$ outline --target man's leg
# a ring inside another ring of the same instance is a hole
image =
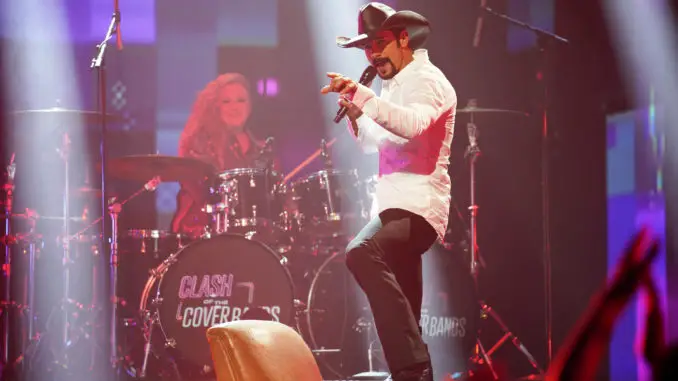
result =
[[[418,326],[420,322],[423,293],[422,270],[422,255],[415,253],[412,255],[401,255],[402,253],[397,252],[393,253],[387,253],[387,265],[392,269],[397,281],[408,301],[412,313]]]
[[[420,334],[418,318],[421,306],[421,255],[435,242],[436,234],[432,227],[421,217],[402,210],[392,209],[383,212],[363,229],[349,245],[347,249],[347,266],[367,296],[375,319],[375,323],[391,373],[419,364],[430,362],[429,354]]]

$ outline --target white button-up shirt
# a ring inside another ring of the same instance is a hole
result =
[[[358,128],[357,139],[366,153],[379,152],[379,178],[376,185],[375,193],[378,212],[391,208],[400,208],[422,216],[435,230],[440,240],[444,237],[448,223],[451,194],[451,182],[448,172],[450,149],[453,136],[457,99],[455,90],[442,72],[429,61],[427,50],[419,49],[414,51],[414,59],[391,79],[383,81],[380,98],[368,87],[359,85],[351,101],[364,112],[357,120]]]

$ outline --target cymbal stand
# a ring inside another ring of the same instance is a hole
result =
[[[465,153],[465,157],[469,158],[470,184],[470,204],[469,208],[470,216],[470,242],[469,246],[470,256],[470,270],[476,290],[476,294],[478,294],[478,264],[479,260],[477,238],[477,223],[478,207],[475,196],[475,165],[477,158],[482,154],[478,144],[478,129],[474,122],[474,114],[470,112],[470,121],[467,125],[467,131],[469,143]],[[480,316],[484,319],[491,316],[499,326],[504,335],[489,351],[485,350],[479,336],[479,332],[477,332],[475,352],[470,360],[471,364],[485,364],[489,369],[494,379],[498,380],[499,378],[492,364],[491,356],[506,340],[510,338],[515,347],[525,355],[532,367],[542,376],[543,371],[536,362],[534,358],[518,338],[509,329],[497,313],[492,308],[488,303],[480,299],[478,302],[480,306]],[[452,378],[459,378],[460,374],[456,374]],[[472,373],[472,370],[466,373]]]
[[[55,361],[60,364],[66,370],[69,364],[68,351],[71,345],[69,331],[72,327],[70,320],[70,315],[68,305],[73,302],[70,297],[70,270],[72,263],[70,253],[70,162],[71,141],[68,132],[64,132],[62,136],[61,148],[57,148],[57,152],[63,161],[64,170],[63,207],[63,216],[62,233],[60,237],[60,243],[62,246],[62,279],[63,283],[62,288],[62,299],[53,312],[60,309],[61,319],[60,334],[55,356]],[[31,343],[23,350],[24,353],[14,362],[14,366],[23,364],[25,357],[36,351],[41,342],[40,335],[33,336],[33,328],[32,321],[34,311],[30,309],[31,322],[29,326]],[[29,268],[29,292],[33,293],[34,285],[34,252],[33,245],[31,245],[30,261]],[[31,305],[33,298],[31,294]]]
[[[62,246],[62,279],[63,283],[62,288],[62,299],[52,313],[58,309],[61,315],[59,340],[55,352],[55,362],[60,363],[63,369],[67,369],[69,361],[68,356],[68,350],[71,345],[69,331],[71,328],[68,304],[72,302],[70,295],[70,268],[72,264],[70,254],[70,157],[71,141],[68,132],[63,132],[61,146],[56,150],[63,162],[64,169],[63,202],[63,217],[62,233],[60,237],[60,243]],[[34,311],[31,309],[30,314],[31,322],[29,326],[30,336],[31,343],[27,347],[23,349],[23,353],[13,362],[13,367],[23,364],[27,355],[29,358],[32,353],[36,352],[41,341],[40,334],[33,337],[32,326],[33,315]],[[34,248],[32,244],[29,261],[29,292],[33,294],[34,284]],[[33,298],[31,294],[31,305]]]
[[[11,251],[9,243],[5,242],[4,251],[5,259],[3,269],[3,296],[2,301],[3,305],[0,305],[0,309],[2,312],[3,333],[2,338],[2,362],[3,366],[7,366],[9,362],[9,327],[11,295],[10,289],[11,285]],[[9,165],[7,167],[7,182],[4,187],[6,197],[4,201],[5,207],[5,237],[9,238],[11,234],[11,222],[14,186],[14,179],[16,168],[13,155]]]
[[[70,155],[71,141],[67,132],[64,132],[62,140],[62,146],[58,151],[64,163],[64,184],[63,207],[63,219],[62,234],[63,256],[62,260],[63,272],[63,297],[62,304],[70,300],[70,269],[71,265],[70,250],[70,241],[68,238],[70,234]],[[69,345],[69,316],[68,309],[62,305],[61,314],[62,312],[61,343],[60,348],[63,352],[63,359],[67,361],[67,355],[66,350]]]
[[[110,339],[116,346],[116,350],[112,355],[113,366],[116,367],[121,359],[117,354],[117,306],[121,299],[117,295],[118,241],[118,216],[122,210],[122,206],[145,191],[154,191],[157,187],[160,181],[160,177],[154,177],[140,189],[121,202],[116,202],[115,198],[109,202],[108,209],[112,224],[112,237],[110,258],[111,270],[111,296],[113,321],[110,332]],[[38,348],[43,341],[43,335],[36,335],[31,339],[31,343],[18,358],[14,363],[13,368],[33,359],[32,358],[38,352]],[[103,217],[100,217],[88,226],[72,235],[64,237],[64,242],[67,243],[80,236],[88,230],[100,223]],[[62,310],[68,312],[67,305],[74,302],[67,298],[62,304]],[[65,352],[68,347],[62,347],[64,354],[61,359],[68,360]],[[63,363],[64,367],[69,363]]]
[[[478,290],[478,266],[477,223],[478,208],[475,197],[475,165],[477,158],[481,155],[481,151],[477,143],[478,130],[473,120],[473,112],[470,116],[471,120],[467,125],[467,132],[469,144],[465,152],[465,157],[469,158],[470,188],[470,205],[468,209],[470,213],[470,240],[469,244],[470,258],[470,270],[477,296]],[[494,369],[490,358],[478,336],[477,337],[474,358],[471,359],[472,363],[480,363],[480,356],[484,360],[492,374],[493,378],[497,381],[498,377]]]
[[[374,360],[375,344],[379,344],[379,339],[376,333],[376,329],[374,327],[373,319],[362,317],[354,324],[354,329],[359,332],[366,332],[367,340],[369,342],[367,351],[368,361],[368,371],[362,372],[351,376],[351,379],[356,380],[384,380],[389,376],[389,372],[376,371],[374,365]]]
[[[117,316],[118,306],[120,299],[117,294],[118,274],[119,259],[118,252],[118,217],[121,212],[124,205],[145,191],[154,191],[160,183],[160,178],[156,176],[148,182],[141,188],[121,202],[117,202],[113,198],[109,203],[108,209],[112,224],[111,235],[110,263],[111,271],[110,277],[111,295],[110,299],[112,304],[111,313],[111,318],[110,341],[113,352],[111,353],[112,359],[111,359],[113,368],[117,369],[118,364],[124,359],[118,356],[117,343],[117,325],[118,321]]]

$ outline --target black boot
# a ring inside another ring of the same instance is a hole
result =
[[[433,372],[432,367],[430,362],[419,364],[394,372],[384,381],[433,381]]]

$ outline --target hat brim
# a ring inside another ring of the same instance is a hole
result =
[[[418,13],[410,11],[399,11],[388,17],[379,29],[371,33],[373,35],[380,31],[396,28],[407,28],[411,45],[414,49],[423,46],[429,35],[431,30],[430,25],[427,19]],[[337,37],[336,40],[337,45],[342,48],[355,48],[364,49],[371,40],[371,35],[364,33],[351,38],[345,37]]]
[[[370,40],[368,34],[361,34],[352,38],[346,37],[337,37],[336,40],[337,45],[342,48],[359,48],[364,49]]]

